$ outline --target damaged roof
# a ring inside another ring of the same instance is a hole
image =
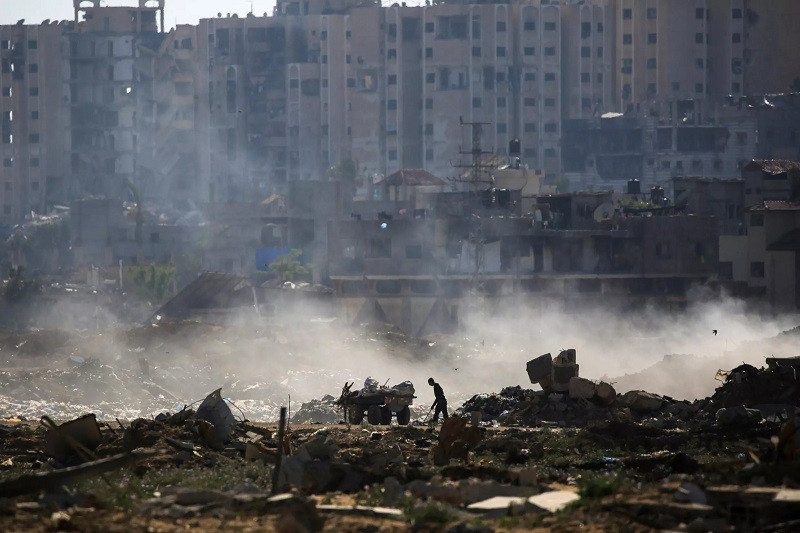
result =
[[[753,160],[744,167],[747,170],[756,169],[756,168],[770,174],[779,174],[794,170],[800,170],[800,161],[790,160],[782,160],[774,159],[772,160]]]
[[[203,310],[241,307],[253,304],[253,296],[250,282],[244,277],[226,273],[204,272],[159,309],[156,314],[160,314],[165,318],[180,319],[190,318],[194,311]]]
[[[398,186],[402,185],[411,186],[444,186],[445,182],[436,176],[423,169],[401,169],[388,176],[386,180],[386,184],[392,186]]]

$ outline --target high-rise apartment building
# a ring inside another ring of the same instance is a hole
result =
[[[46,204],[59,199],[58,191],[67,183],[68,156],[65,128],[68,119],[65,115],[65,98],[61,83],[61,39],[69,24],[46,21],[37,25],[21,24],[0,26],[0,219],[5,224],[14,223],[32,211],[42,212]]]

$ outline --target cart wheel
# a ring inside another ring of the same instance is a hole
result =
[[[355,424],[360,424],[364,417],[364,411],[357,407],[351,407],[348,412],[349,418],[350,423]]]
[[[381,409],[381,425],[391,425],[392,413],[391,408],[387,406],[383,406]]]
[[[408,406],[404,406],[401,410],[397,412],[397,420],[399,425],[405,425],[409,424],[411,416],[410,410]]]
[[[381,407],[377,405],[370,405],[367,412],[367,418],[368,422],[372,425],[379,425],[381,421],[382,416],[381,415]]]

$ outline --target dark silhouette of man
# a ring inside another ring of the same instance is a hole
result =
[[[437,422],[440,412],[445,420],[448,418],[447,405],[447,401],[444,395],[442,387],[431,378],[428,379],[428,384],[432,386],[434,391],[435,400],[431,407],[436,409],[435,410],[432,422]]]

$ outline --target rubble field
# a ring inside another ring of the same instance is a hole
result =
[[[345,424],[337,391],[354,373],[346,368],[321,370],[297,343],[310,342],[294,332],[272,330],[248,342],[252,351],[271,350],[277,368],[290,360],[293,374],[243,376],[234,363],[224,364],[241,330],[194,324],[177,324],[134,329],[115,335],[113,346],[94,335],[42,333],[38,351],[24,351],[26,335],[0,338],[0,353],[7,357],[0,378],[0,531],[142,531],[215,530],[301,532],[308,531],[638,531],[796,531],[800,526],[800,359],[769,356],[761,368],[745,364],[718,373],[719,386],[709,397],[688,401],[641,390],[616,391],[613,383],[580,378],[575,350],[535,358],[517,368],[532,387],[511,386],[450,401],[451,418],[434,425],[427,422],[430,391],[418,390],[410,424]],[[444,339],[422,340],[370,331],[344,342],[349,351],[380,342],[404,364],[422,360],[433,350],[450,365],[470,356],[470,344]],[[302,378],[325,384],[304,393],[296,387]],[[284,425],[277,422],[290,394],[294,405]],[[180,349],[194,354],[195,366],[173,357]]]

